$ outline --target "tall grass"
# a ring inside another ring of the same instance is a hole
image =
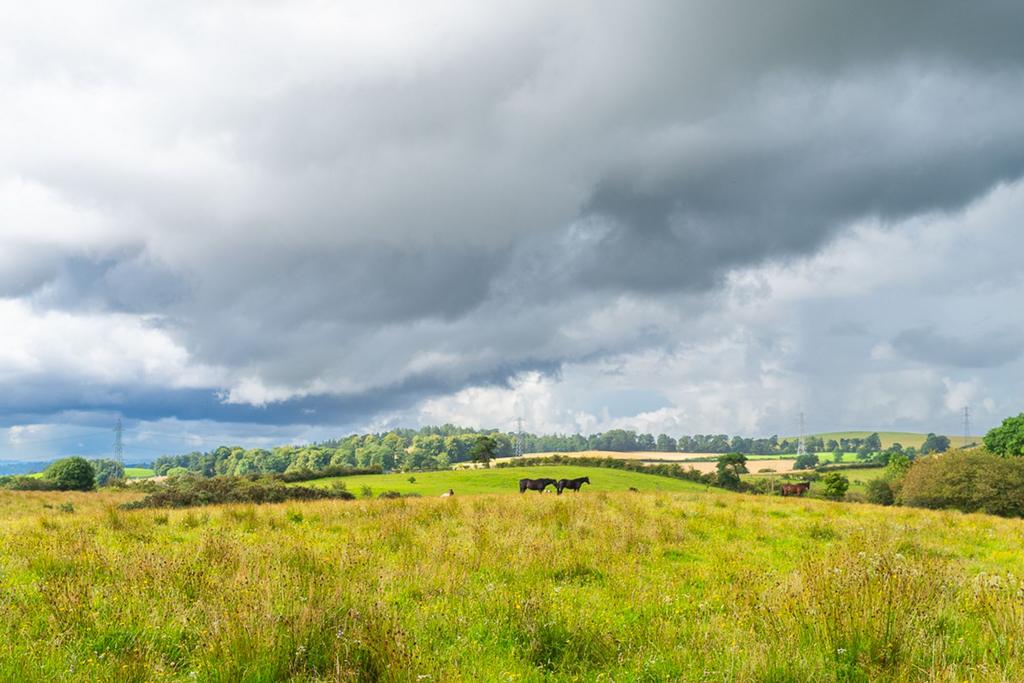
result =
[[[0,680],[183,681],[443,680],[980,681],[1024,680],[1024,611],[1023,522],[971,515],[709,493],[641,494],[596,492],[577,496],[481,496],[473,498],[295,502],[269,506],[222,506],[193,510],[127,511],[116,507],[133,494],[0,493]],[[55,508],[61,502],[74,503],[71,514]]]

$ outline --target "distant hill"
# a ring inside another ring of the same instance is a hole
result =
[[[5,475],[28,474],[42,471],[49,465],[50,461],[18,461],[12,460],[10,461],[0,460],[0,475]]]

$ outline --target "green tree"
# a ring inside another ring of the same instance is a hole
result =
[[[116,460],[110,459],[97,459],[90,461],[95,474],[95,482],[97,486],[104,486],[111,482],[125,479],[125,472],[123,464]]]
[[[739,489],[741,481],[740,475],[748,472],[745,464],[748,459],[743,454],[737,453],[730,453],[721,456],[718,458],[716,467],[717,471],[717,484],[725,489],[735,490]]]
[[[904,454],[900,453],[895,453],[890,455],[885,470],[885,478],[892,480],[899,479],[909,470],[911,463],[910,459]]]
[[[877,433],[873,433],[865,439],[865,444],[872,453],[876,453],[882,451],[882,446],[879,434]]]
[[[1019,415],[1006,418],[999,427],[994,428],[987,433],[984,438],[984,445],[990,452],[1002,456],[1024,456],[1024,412]]]
[[[921,447],[920,454],[939,453],[947,452],[950,442],[948,437],[929,433]]]
[[[843,461],[844,453],[841,449],[837,448],[833,451],[833,463],[840,463]]]
[[[92,490],[95,485],[95,472],[92,466],[86,459],[79,457],[71,457],[55,461],[44,471],[43,478],[49,482],[56,488],[62,490]]]
[[[823,484],[825,497],[831,500],[841,500],[845,495],[849,487],[849,482],[847,478],[839,472],[830,472],[823,476],[821,480]]]
[[[490,460],[494,458],[498,447],[495,439],[490,436],[485,435],[477,438],[470,452],[473,462],[477,462],[489,466]]]
[[[820,463],[817,454],[808,452],[796,458],[793,467],[796,470],[811,469],[815,467]]]

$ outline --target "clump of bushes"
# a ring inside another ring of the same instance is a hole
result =
[[[144,499],[121,505],[124,509],[189,507],[225,503],[246,503],[250,504],[277,503],[291,500],[354,499],[355,495],[342,488],[320,488],[288,486],[278,478],[266,477],[233,477],[223,476],[208,478],[189,475],[172,478],[160,484],[151,484],[148,488],[149,493]]]
[[[934,509],[951,508],[967,512],[977,512],[1016,517],[1024,516],[1024,459],[1000,457],[982,449],[967,451],[955,451],[940,456],[918,459],[906,472],[901,481],[897,500],[904,505]]]
[[[53,483],[44,479],[36,477],[30,477],[22,475],[9,475],[0,477],[0,488],[11,490],[28,491],[51,491],[56,489]]]
[[[95,476],[95,485],[102,486],[115,485],[125,479],[125,469],[123,464],[117,460],[109,459],[95,459],[89,462],[93,468]]]
[[[384,470],[379,466],[363,467],[363,468],[335,465],[316,470],[305,469],[289,471],[283,473],[267,475],[282,481],[291,483],[331,477],[343,477],[360,475],[381,474]]]

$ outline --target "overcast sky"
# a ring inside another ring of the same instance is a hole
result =
[[[448,422],[509,430],[520,414],[531,431],[590,432],[619,426],[658,433],[794,434],[803,410],[810,431],[869,428],[961,433],[961,409],[969,404],[976,434],[1024,408],[1024,5],[1014,2],[525,2],[57,2],[0,2],[0,459],[108,453],[115,419],[124,417],[128,461],[233,442],[251,446],[334,437],[351,431]]]

